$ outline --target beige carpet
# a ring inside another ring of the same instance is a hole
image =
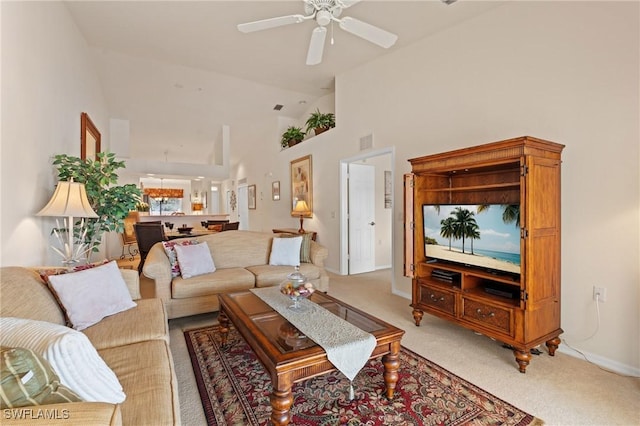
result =
[[[329,294],[370,313],[405,330],[403,345],[498,397],[543,420],[548,425],[640,425],[640,380],[608,373],[585,361],[557,352],[555,357],[548,356],[544,348],[542,355],[534,356],[525,374],[519,373],[512,352],[503,348],[500,343],[426,314],[419,328],[414,325],[408,300],[391,294],[389,270],[353,276],[331,275]],[[192,426],[206,424],[182,331],[216,322],[214,313],[170,321],[171,343],[179,384],[182,420],[184,425]]]

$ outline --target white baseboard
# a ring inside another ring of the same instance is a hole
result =
[[[394,288],[392,288],[392,294],[402,297],[411,301],[412,295],[402,291],[400,291]]]
[[[561,344],[556,351],[584,360],[586,358],[587,361],[604,369],[622,375],[636,377],[640,377],[640,369],[629,365],[626,365],[602,356],[584,351],[578,352],[565,344]]]

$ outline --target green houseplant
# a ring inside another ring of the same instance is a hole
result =
[[[307,133],[314,129],[315,136],[323,132],[331,128],[335,127],[335,115],[332,113],[321,113],[319,109],[316,109],[316,111],[312,113],[306,122],[307,129]]]
[[[124,161],[115,161],[115,154],[103,152],[97,154],[99,160],[83,159],[63,154],[55,155],[53,163],[57,170],[59,181],[69,181],[72,177],[75,182],[84,183],[89,203],[99,218],[85,220],[87,229],[84,243],[88,244],[91,251],[97,251],[104,232],[123,232],[124,228],[123,220],[131,210],[135,210],[137,205],[141,200],[141,193],[138,187],[133,184],[117,185],[118,176],[116,171],[125,167]]]
[[[305,137],[305,133],[301,127],[289,126],[286,131],[282,134],[281,145],[284,148],[292,146],[302,141]]]

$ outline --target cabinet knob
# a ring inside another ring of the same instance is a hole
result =
[[[479,307],[476,311],[477,315],[483,318],[492,317],[496,316],[494,312],[490,312],[487,314],[482,313],[482,311]]]
[[[444,297],[442,296],[439,298],[437,298],[433,293],[431,294],[430,295],[430,299],[435,302],[439,302],[438,301],[442,302],[444,301]]]

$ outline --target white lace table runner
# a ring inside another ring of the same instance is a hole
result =
[[[351,381],[352,381],[365,364],[371,355],[376,345],[376,338],[371,334],[364,331],[334,314],[321,306],[306,299],[300,300],[299,304],[303,307],[303,311],[297,311],[287,308],[293,304],[291,299],[281,293],[279,287],[269,287],[267,288],[251,289],[252,292],[280,314],[305,335],[319,345],[326,351],[328,360]],[[353,398],[352,388],[349,397]]]

